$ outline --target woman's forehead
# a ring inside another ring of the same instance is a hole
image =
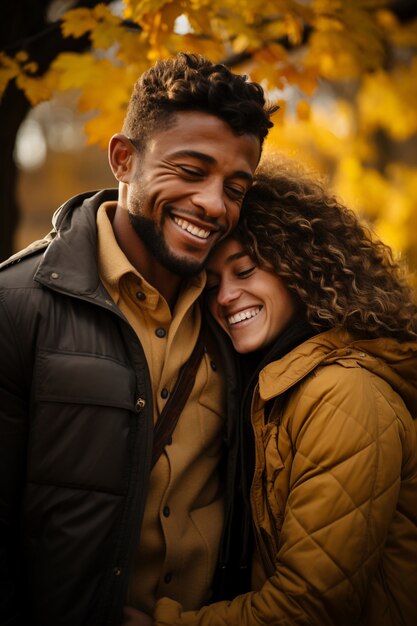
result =
[[[235,235],[231,235],[218,244],[210,255],[207,265],[207,271],[219,271],[224,265],[244,256],[248,256],[247,252],[240,240]]]

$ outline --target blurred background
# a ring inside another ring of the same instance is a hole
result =
[[[270,100],[281,105],[264,152],[277,152],[303,164],[326,181],[332,191],[346,204],[356,210],[383,240],[408,262],[416,286],[417,264],[417,0],[120,0],[116,2],[15,0],[0,7],[0,128],[1,152],[0,261],[48,232],[53,211],[71,196],[84,191],[116,186],[107,163],[106,145],[110,135],[120,130],[131,89],[138,76],[157,59],[169,56],[180,50],[202,53],[263,84]]]

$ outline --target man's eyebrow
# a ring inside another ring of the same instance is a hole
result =
[[[211,165],[215,165],[217,162],[215,158],[207,154],[192,150],[180,150],[171,154],[171,157],[177,158],[178,157],[189,157],[197,159],[205,162]],[[248,172],[241,170],[237,170],[228,178],[241,178],[246,180],[252,184],[253,180],[253,176]]]

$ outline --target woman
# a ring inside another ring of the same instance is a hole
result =
[[[159,601],[153,618],[156,625],[220,626],[287,625],[337,626],[359,624],[371,626],[415,626],[417,622],[417,439],[414,419],[417,415],[417,309],[399,266],[393,262],[388,248],[371,237],[352,213],[326,194],[319,185],[275,169],[275,173],[262,172],[246,197],[237,231],[217,247],[208,264],[208,298],[211,314],[230,337],[236,351],[251,358],[255,378],[252,402],[246,403],[254,434],[255,462],[250,499],[256,545],[252,575],[253,591],[228,602],[218,602],[195,612],[182,612],[179,604],[165,598]]]

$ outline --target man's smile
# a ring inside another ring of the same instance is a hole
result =
[[[193,224],[187,220],[179,217],[173,216],[173,220],[180,228],[197,237],[201,239],[207,239],[213,231],[203,229]]]

